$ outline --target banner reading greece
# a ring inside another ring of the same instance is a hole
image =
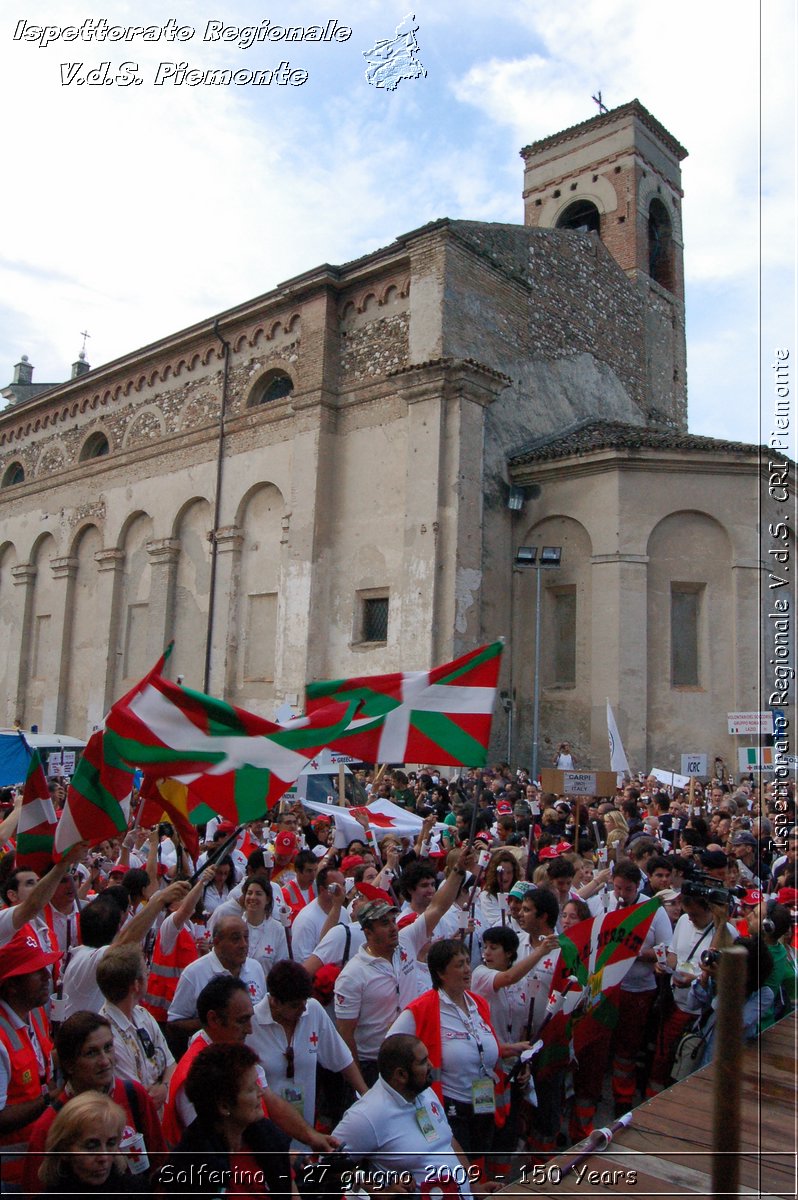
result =
[[[612,709],[608,698],[607,703],[607,720],[610,760],[610,769],[617,772],[619,784],[624,773],[629,774],[629,766]]]

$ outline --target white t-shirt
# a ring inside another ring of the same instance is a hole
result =
[[[248,956],[260,964],[266,977],[274,964],[289,957],[287,941],[285,930],[278,921],[271,917],[263,920],[259,926],[247,924],[249,937]]]
[[[710,947],[714,934],[714,925],[712,921],[701,931],[693,923],[687,913],[683,913],[673,929],[667,952],[675,954],[677,966],[686,961],[699,967],[701,953]],[[673,995],[677,1006],[684,1012],[695,1012],[695,1003],[691,1001],[691,985],[685,986],[672,985]],[[738,938],[737,930],[728,923],[726,929],[733,939]]]
[[[334,1072],[341,1072],[353,1062],[351,1052],[321,1004],[311,997],[308,1001],[306,1009],[296,1024],[291,1043],[293,1051],[293,1077],[289,1079],[287,1072],[288,1061],[285,1054],[288,1044],[285,1030],[272,1016],[269,1000],[268,995],[256,1005],[252,1024],[253,1032],[246,1039],[247,1044],[255,1051],[266,1073],[269,1088],[301,1110],[306,1121],[312,1126],[315,1119],[316,1078],[318,1065]],[[291,1149],[307,1152],[309,1147],[294,1140]]]
[[[96,972],[100,961],[109,949],[108,945],[97,948],[81,945],[73,946],[62,980],[62,991],[64,1006],[62,1021],[79,1011],[87,1011],[99,1013],[106,999],[96,983]]]
[[[492,1077],[499,1056],[499,1046],[493,1031],[481,1016],[473,999],[466,994],[468,1014],[464,1013],[443,991],[439,991],[441,1023],[441,1083],[444,1096],[468,1104],[472,1103],[472,1083],[481,1078]],[[414,1013],[406,1009],[397,1016],[387,1035],[399,1033],[416,1034]]]
[[[162,1080],[164,1074],[175,1061],[158,1024],[149,1012],[140,1005],[134,1006],[131,1020],[115,1005],[106,1000],[101,1008],[101,1014],[107,1016],[111,1024],[114,1042],[114,1060],[116,1077],[138,1081],[146,1089]],[[152,1054],[148,1055],[143,1043],[136,1030],[143,1030],[150,1038]]]
[[[351,1157],[368,1157],[373,1167],[381,1171],[407,1171],[412,1174],[418,1193],[434,1195],[440,1188],[430,1189],[430,1183],[440,1178],[458,1181],[462,1178],[462,1166],[452,1147],[452,1133],[441,1103],[432,1089],[428,1088],[412,1101],[406,1100],[379,1077],[367,1094],[350,1107],[333,1132]],[[463,1198],[471,1196],[469,1184],[456,1182],[453,1186]],[[429,1123],[429,1137],[423,1133],[417,1115],[418,1110],[425,1113],[425,1122]]]
[[[322,910],[318,898],[301,909],[294,920],[292,927],[292,950],[295,960],[301,963],[307,958],[314,953],[320,938],[321,931],[328,919],[329,914]],[[340,923],[349,924],[349,913],[342,907],[338,919]]]
[[[215,952],[215,950],[188,965],[182,973],[168,1013],[168,1021],[197,1018],[197,999],[204,986],[213,978],[219,975],[231,975],[232,973],[223,967]],[[247,957],[238,976],[246,985],[253,1003],[263,998],[266,992],[265,979],[262,966],[251,958]]]
[[[481,964],[475,968],[472,974],[469,990],[484,997],[490,1006],[492,1023],[497,1034],[503,1043],[523,1041],[525,1028],[528,1019],[531,993],[526,976],[519,981],[511,985],[494,989],[493,983],[498,971]]]
[[[312,953],[319,958],[322,964],[330,964],[339,965],[343,963],[343,958],[346,948],[346,934],[348,929],[350,936],[348,962],[365,944],[365,936],[358,922],[350,922],[348,926],[339,923],[327,932]]]
[[[425,920],[419,919],[400,931],[399,942],[391,961],[371,956],[364,945],[347,963],[335,983],[335,1015],[338,1020],[356,1019],[354,1038],[360,1061],[374,1061],[390,1025],[403,1008],[417,996],[416,977],[416,956],[428,939]]]

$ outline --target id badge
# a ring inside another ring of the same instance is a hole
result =
[[[282,1088],[281,1092],[282,1098],[286,1100],[300,1115],[304,1117],[304,1103],[303,1088],[289,1084]]]
[[[476,1115],[494,1114],[495,1110],[495,1091],[493,1082],[490,1078],[485,1077],[475,1080],[471,1086],[473,1112]]]
[[[437,1140],[438,1134],[430,1114],[424,1106],[415,1109],[415,1118],[419,1128],[427,1142],[433,1142]]]

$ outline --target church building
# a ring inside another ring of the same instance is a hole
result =
[[[557,742],[569,739],[580,766],[608,767],[606,703],[610,699],[632,769],[680,768],[680,754],[702,752],[736,765],[726,712],[760,708],[760,449],[688,433],[680,163],[687,152],[637,100],[524,148],[523,225],[438,219],[355,261],[313,268],[266,293],[97,368],[79,359],[68,382],[36,386],[28,360],[17,363],[0,424],[0,720],[86,737],[115,699],[143,675],[174,637],[170,675],[270,718],[285,703],[300,710],[305,680],[430,667],[503,635],[507,642],[492,756],[530,764],[536,625],[539,631],[540,766],[550,765]],[[559,566],[535,571],[516,562],[545,547],[560,548]]]

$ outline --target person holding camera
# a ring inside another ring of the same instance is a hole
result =
[[[702,1005],[693,994],[692,985],[701,972],[700,957],[703,952],[733,944],[737,932],[728,920],[728,892],[713,879],[705,877],[685,881],[682,892],[683,913],[677,922],[668,948],[666,970],[671,973],[672,1009],[664,1014],[657,1036],[654,1056],[646,1090],[646,1098],[652,1097],[668,1086],[676,1046],[682,1034],[699,1013]]]
[[[743,1037],[745,1041],[753,1040],[758,1035],[763,1017],[773,1008],[775,996],[772,987],[765,981],[772,974],[774,965],[770,951],[762,938],[758,934],[753,937],[738,940],[736,944],[747,951],[745,998],[742,1013]],[[722,951],[714,947],[702,953],[700,961],[700,973],[691,986],[692,999],[703,1014],[700,1031],[704,1037],[704,1052],[695,1069],[700,1069],[710,1063],[713,1056],[717,998],[716,977]]]

